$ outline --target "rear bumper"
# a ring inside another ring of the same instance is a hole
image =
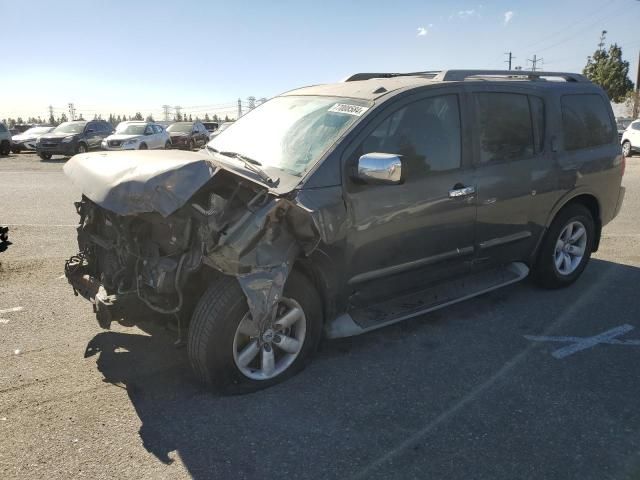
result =
[[[619,213],[622,207],[622,206],[626,192],[626,188],[622,186],[621,185],[616,207],[614,211],[612,219],[616,217]]]

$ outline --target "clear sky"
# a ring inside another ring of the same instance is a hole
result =
[[[45,115],[49,104],[61,113],[71,101],[86,118],[96,113],[151,114],[159,118],[162,104],[179,105],[195,115],[221,108],[234,115],[234,103],[249,96],[268,97],[301,85],[337,81],[357,71],[409,71],[451,68],[505,68],[505,52],[511,50],[515,56],[514,65],[528,66],[534,53],[543,58],[545,70],[581,71],[587,56],[595,50],[601,29],[608,30],[607,41],[621,44],[625,58],[631,62],[631,75],[634,82],[640,43],[640,0],[620,0],[456,1],[378,0],[250,1],[163,0],[145,1],[0,0],[0,35],[3,39],[0,60],[0,118]]]

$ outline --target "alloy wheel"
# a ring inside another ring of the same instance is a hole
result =
[[[587,242],[587,231],[584,225],[579,221],[575,220],[568,223],[561,232],[557,240],[554,253],[554,261],[555,267],[558,273],[564,276],[571,275],[581,264],[586,250]]]
[[[244,316],[237,328],[233,343],[233,355],[235,364],[242,374],[253,380],[266,380],[274,378],[286,371],[293,363],[302,349],[306,335],[306,318],[303,310],[299,303],[292,299],[282,298],[275,308],[273,319],[264,325],[259,325],[254,322],[249,312]]]

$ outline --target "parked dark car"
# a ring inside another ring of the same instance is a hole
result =
[[[36,145],[36,150],[41,159],[48,160],[54,155],[58,155],[71,156],[80,153],[84,153],[93,149],[99,149],[102,141],[113,132],[113,128],[110,123],[102,120],[94,120],[92,121],[72,121],[62,123],[51,132],[38,138]]]
[[[625,165],[609,100],[603,90],[579,74],[542,72],[468,71],[403,74],[359,74],[344,83],[301,88],[267,101],[212,140],[202,152],[138,152],[95,163],[93,154],[75,156],[63,169],[84,195],[77,205],[79,254],[68,261],[65,272],[75,291],[92,300],[103,328],[115,319],[135,320],[138,305],[179,320],[180,332],[185,330],[189,359],[197,378],[226,392],[247,392],[275,384],[305,367],[323,334],[330,338],[352,336],[432,311],[532,276],[536,283],[547,288],[568,287],[580,276],[600,242],[602,228],[618,214],[625,195],[621,183]],[[545,81],[540,77],[558,77],[558,81]]]
[[[165,129],[170,133],[172,146],[174,148],[186,150],[193,150],[196,148],[204,146],[209,140],[209,133],[202,123],[198,121],[194,122],[177,122],[170,125]]]

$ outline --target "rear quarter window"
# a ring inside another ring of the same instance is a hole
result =
[[[612,143],[614,139],[614,129],[605,101],[599,94],[572,94],[562,96],[561,101],[564,142],[565,150],[569,151],[595,147]]]

